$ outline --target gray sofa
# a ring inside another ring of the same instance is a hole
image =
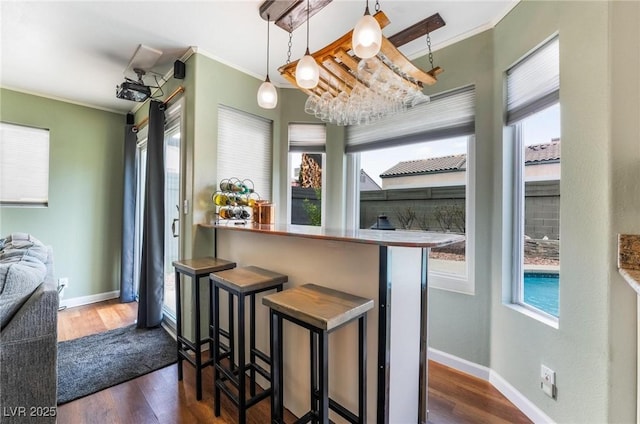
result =
[[[59,300],[56,281],[53,275],[53,265],[52,250],[30,235],[19,233],[15,233],[0,240],[0,423],[55,423],[57,392],[57,315]]]

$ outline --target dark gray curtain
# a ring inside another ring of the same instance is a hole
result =
[[[121,268],[120,293],[120,302],[131,302],[135,300],[136,295],[134,287],[134,259],[136,192],[136,166],[135,162],[137,137],[134,131],[133,117],[130,113],[127,117],[127,125],[125,126],[124,149],[124,177],[123,196],[122,229]]]
[[[146,170],[146,179],[143,220],[143,234],[141,268],[141,272],[139,285],[138,328],[149,328],[159,326],[162,320],[162,310],[164,290],[164,220],[165,216],[164,205],[164,126],[165,122],[164,105],[159,101],[151,100],[149,110]]]

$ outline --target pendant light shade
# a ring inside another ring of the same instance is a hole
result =
[[[268,75],[269,67],[269,27],[270,17],[271,16],[267,15],[267,69],[265,81],[261,85],[257,93],[257,101],[259,106],[265,109],[272,109],[276,107],[278,99],[277,91],[274,85],[270,82],[269,73]]]
[[[266,79],[260,86],[257,95],[257,100],[259,106],[265,109],[271,109],[275,108],[277,104],[278,98],[277,92],[275,87],[270,81],[268,75]]]
[[[314,58],[310,55],[308,49],[305,55],[297,64],[295,75],[296,75],[296,82],[301,88],[310,89],[315,88],[319,81],[319,68]]]
[[[371,16],[367,5],[364,15],[357,23],[352,33],[352,48],[356,56],[362,59],[366,59],[376,56],[380,50],[382,42],[382,32],[379,24],[376,19]]]
[[[298,61],[295,74],[296,78],[296,82],[299,87],[306,89],[313,89],[318,85],[320,72],[319,67],[314,58],[310,55],[309,48],[309,0],[307,0],[307,46],[305,56]]]

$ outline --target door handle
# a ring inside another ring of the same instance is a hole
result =
[[[174,238],[178,238],[179,237],[179,233],[176,232],[176,222],[179,222],[179,218],[174,218],[171,226],[172,232],[172,234]]]

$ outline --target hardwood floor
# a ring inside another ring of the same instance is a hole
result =
[[[203,384],[203,400],[197,401],[195,397],[195,374],[189,364],[184,363],[184,382],[177,382],[177,365],[173,365],[58,407],[58,424],[105,424],[198,423],[231,424],[236,422],[237,413],[234,406],[223,395],[221,417],[215,417],[213,410],[213,393],[212,384]],[[429,422],[433,424],[498,423],[531,423],[529,419],[487,382],[431,361],[429,365]],[[97,333],[135,323],[138,303],[121,304],[114,300],[70,309],[59,312],[58,323],[58,340],[62,341]],[[268,424],[270,409],[268,398],[248,410],[247,419],[248,424]],[[214,379],[210,366],[203,374],[203,382],[210,382]],[[295,417],[287,412],[286,423],[294,422]]]

